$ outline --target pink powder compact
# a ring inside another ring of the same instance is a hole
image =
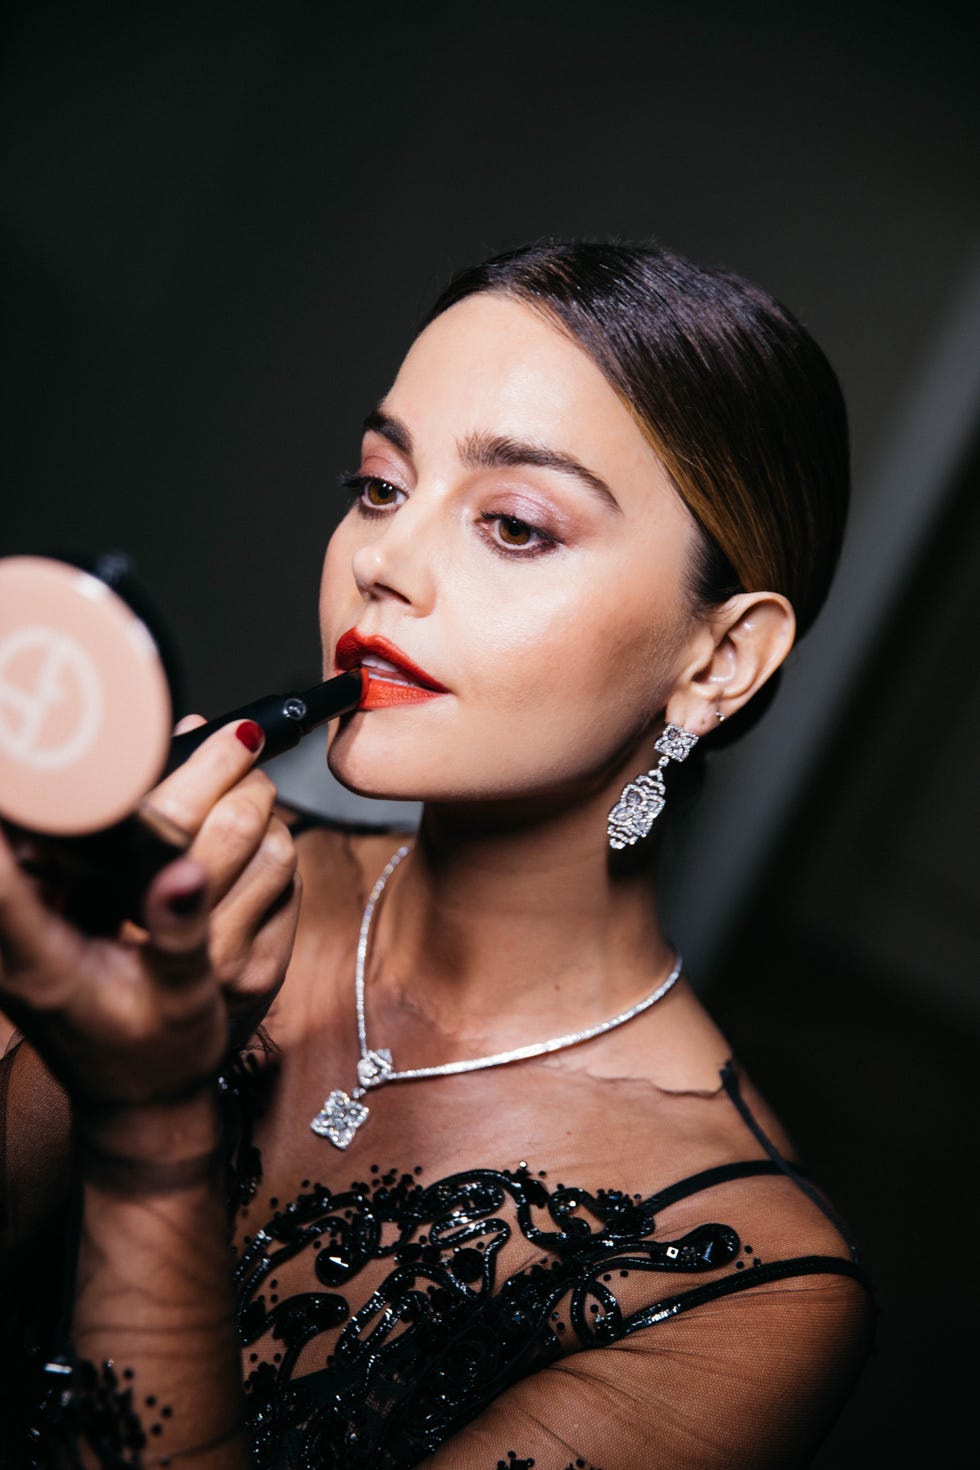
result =
[[[124,917],[139,917],[144,890],[160,867],[186,849],[191,839],[144,799],[160,778],[188,758],[217,729],[234,720],[255,720],[266,736],[259,762],[289,749],[315,727],[361,708],[365,682],[357,666],[308,689],[263,696],[172,739],[174,669],[156,618],[147,607],[124,556],[111,553],[84,564],[30,555],[0,558],[0,818],[22,867],[41,881],[67,915],[92,932],[112,932]]]
[[[173,715],[170,683],[159,648],[145,621],[107,581],[68,562],[28,555],[0,558],[0,817],[32,833],[65,836],[93,833],[112,826],[132,812],[163,770],[168,755]]]

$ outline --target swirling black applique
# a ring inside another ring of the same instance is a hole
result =
[[[433,1452],[504,1389],[568,1352],[614,1342],[651,1321],[651,1311],[624,1313],[613,1288],[616,1273],[706,1273],[731,1264],[740,1250],[737,1234],[727,1225],[705,1224],[676,1240],[655,1240],[655,1204],[616,1190],[550,1189],[524,1167],[515,1172],[475,1168],[424,1187],[413,1174],[391,1172],[338,1193],[314,1184],[266,1222],[244,1249],[236,1268],[239,1334],[246,1347],[268,1334],[283,1345],[278,1363],[262,1363],[248,1375],[246,1386],[257,1467],[308,1470],[360,1466],[409,1467]],[[312,1278],[323,1288],[275,1302],[262,1291],[285,1261],[309,1250]],[[293,1378],[301,1351],[322,1332],[341,1327],[325,1369]],[[501,1280],[499,1254],[515,1230],[541,1254],[540,1260]],[[391,1262],[382,1284],[354,1311],[351,1306],[358,1274],[370,1260]],[[666,1318],[677,1308],[669,1291],[659,1308]]]
[[[131,1368],[119,1372],[110,1361],[98,1364],[67,1354],[48,1362],[42,1371],[43,1385],[37,1408],[37,1421],[30,1438],[28,1463],[36,1470],[54,1470],[55,1466],[75,1470],[94,1462],[106,1470],[136,1470],[143,1464],[148,1432],[160,1434],[162,1427],[158,1413],[148,1414],[149,1425],[140,1417]],[[145,1402],[150,1409],[157,1404],[152,1395]],[[161,1412],[167,1417],[171,1412],[168,1405]]]

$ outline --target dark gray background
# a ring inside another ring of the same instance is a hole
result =
[[[853,417],[856,531],[823,642],[803,651],[756,752],[719,759],[705,795],[700,839],[677,854],[675,920],[718,1015],[858,1231],[883,1297],[881,1340],[863,1383],[818,1461],[821,1469],[945,1460],[963,1410],[972,1264],[964,1245],[963,1173],[969,1169],[977,1029],[976,727],[977,519],[976,398],[962,341],[980,245],[976,26],[969,6],[611,4],[379,5],[347,15],[327,5],[7,5],[0,65],[0,228],[4,239],[1,553],[127,551],[171,629],[185,673],[185,704],[207,712],[319,676],[314,597],[324,543],[339,507],[336,476],[353,465],[361,416],[390,381],[421,312],[452,269],[541,234],[644,236],[758,279],[803,317],[838,368]],[[803,751],[777,780],[780,752]]]

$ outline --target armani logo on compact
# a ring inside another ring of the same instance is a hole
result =
[[[16,629],[0,642],[0,749],[20,764],[38,771],[61,770],[83,757],[93,745],[101,725],[103,701],[100,680],[90,656],[78,642],[62,632],[39,624]]]

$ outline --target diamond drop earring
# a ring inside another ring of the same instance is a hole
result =
[[[656,818],[664,808],[666,797],[663,770],[671,759],[680,762],[685,760],[699,740],[698,735],[668,722],[655,744],[655,750],[661,755],[656,767],[629,782],[608,816],[608,840],[612,850],[620,850],[648,835]]]

